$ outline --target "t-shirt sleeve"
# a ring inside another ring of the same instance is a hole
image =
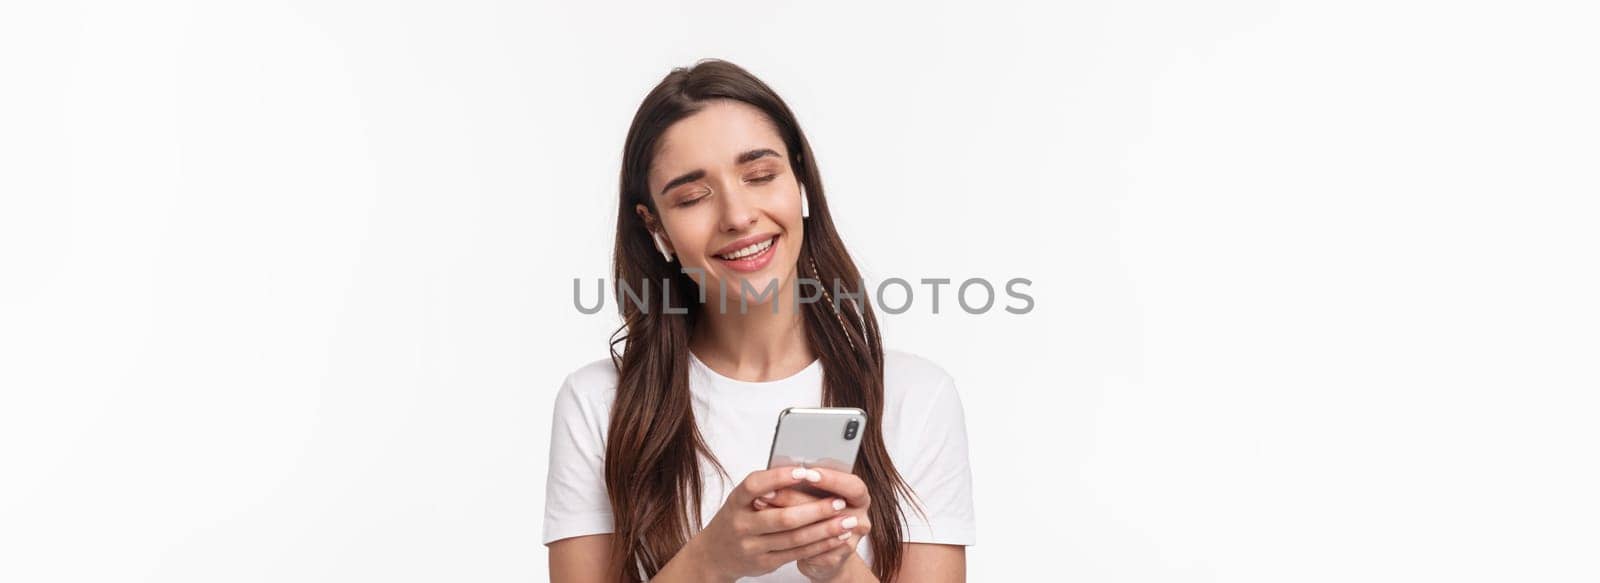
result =
[[[926,421],[916,440],[909,444],[912,463],[901,472],[917,495],[926,516],[917,513],[909,500],[902,500],[901,504],[907,523],[907,536],[904,542],[949,544],[970,546],[976,544],[976,536],[973,492],[964,409],[952,380],[947,375],[931,396]]]
[[[613,532],[613,516],[604,481],[604,432],[607,414],[577,391],[573,376],[568,376],[558,393],[553,408],[553,417],[547,478],[542,542],[547,545],[557,540],[570,537]]]

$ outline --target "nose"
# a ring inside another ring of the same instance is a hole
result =
[[[741,231],[756,223],[759,214],[757,206],[745,190],[736,185],[726,185],[724,191],[725,195],[720,197],[721,205],[720,230],[734,232]]]

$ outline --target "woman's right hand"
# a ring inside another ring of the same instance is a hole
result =
[[[808,480],[814,482],[821,478],[817,471],[785,466],[751,473],[735,488],[707,526],[690,541],[701,556],[707,570],[720,580],[729,581],[768,573],[789,562],[807,558],[833,549],[846,542],[839,537],[848,531],[839,520],[829,520],[844,513],[845,503],[841,497],[833,496],[798,505],[755,510],[753,500]]]

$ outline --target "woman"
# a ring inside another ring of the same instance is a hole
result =
[[[831,222],[815,158],[789,107],[762,82],[734,64],[711,59],[673,71],[645,97],[626,136],[613,266],[626,335],[613,341],[612,356],[569,374],[555,402],[544,530],[553,581],[964,581],[965,546],[976,543],[963,409],[952,380],[941,368],[913,355],[883,349],[859,273]],[[765,469],[776,415],[790,405],[859,407],[869,415],[854,473],[787,467]],[[803,483],[834,495],[820,499],[792,487]]]

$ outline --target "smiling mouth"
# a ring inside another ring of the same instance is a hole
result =
[[[716,255],[712,257],[726,261],[735,261],[748,260],[759,256],[774,246],[778,235],[774,236],[761,242],[753,244],[726,254]]]

